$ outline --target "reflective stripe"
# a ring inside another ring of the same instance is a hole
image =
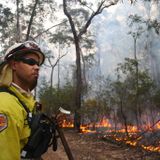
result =
[[[25,157],[27,153],[27,151],[23,150],[22,149],[21,156],[24,157]]]

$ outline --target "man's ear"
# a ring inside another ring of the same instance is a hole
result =
[[[17,62],[13,60],[12,59],[9,63],[9,64],[12,69],[12,70],[16,70],[16,66]]]

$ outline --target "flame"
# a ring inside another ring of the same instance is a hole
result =
[[[139,141],[127,141],[124,143],[131,145],[132,146],[136,146],[138,142]]]
[[[139,146],[148,151],[156,152],[160,152],[160,140],[158,146],[155,145],[154,147],[153,145],[147,146],[143,144],[144,145],[140,145],[139,142],[139,141],[144,137],[140,136],[137,138],[135,138],[139,135],[137,134],[142,132],[137,128],[137,126],[132,125],[128,125],[127,127],[128,135],[129,137],[125,136],[127,137],[124,136],[126,134],[122,134],[123,136],[123,137],[119,137],[116,135],[118,132],[121,136],[121,133],[126,133],[126,132],[125,128],[118,129],[117,128],[116,133],[112,126],[109,120],[110,119],[104,118],[103,117],[101,121],[97,123],[83,124],[80,127],[81,133],[96,133],[98,128],[105,128],[107,135],[104,135],[104,137],[110,137],[119,142],[124,142],[129,145],[134,146]],[[73,128],[74,126],[73,120],[69,120],[63,119],[62,126],[64,128]],[[142,127],[142,128],[148,130],[148,131],[152,131],[153,130],[151,126],[153,125],[149,124],[149,123],[143,126]],[[158,129],[159,131],[160,127],[160,120],[155,126],[154,128]],[[128,140],[131,139],[133,140]],[[115,132],[116,134],[114,134]]]
[[[146,150],[154,152],[160,152],[160,146],[157,146],[157,147],[150,145],[152,146],[148,146],[142,145],[140,146]]]
[[[130,133],[136,133],[140,131],[138,129],[137,126],[130,126],[128,125],[127,127],[127,131]],[[124,128],[117,131],[118,132],[121,133],[119,132],[125,133],[126,132]]]
[[[97,129],[99,127],[106,127],[110,128],[111,126],[111,125],[108,119],[104,118],[100,121],[100,122],[96,124]]]
[[[82,124],[80,127],[81,133],[93,133],[97,132],[93,130],[93,131],[89,129],[87,125],[86,126],[82,126]]]
[[[160,129],[160,121],[156,124],[156,128],[159,129]]]
[[[74,126],[73,122],[68,121],[65,119],[64,119],[61,126],[63,127],[61,128],[73,128]]]

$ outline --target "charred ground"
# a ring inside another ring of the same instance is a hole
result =
[[[68,143],[71,149],[73,156],[75,160],[160,160],[160,155],[156,153],[148,152],[137,147],[131,147],[121,143],[121,144],[113,142],[112,140],[110,141],[107,139],[102,138],[101,135],[97,134],[83,134],[77,133],[73,130],[64,130],[64,133]],[[60,138],[58,142],[58,149],[56,152],[52,151],[52,148],[49,148],[48,153],[44,154],[43,159],[46,160],[68,160],[68,159],[61,143]]]

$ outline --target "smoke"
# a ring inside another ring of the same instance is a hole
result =
[[[152,3],[148,2],[144,3],[145,2],[138,2],[134,5],[132,5],[125,3],[114,6],[105,10],[102,15],[100,15],[94,19],[94,23],[92,27],[96,27],[96,35],[97,59],[99,59],[99,66],[96,66],[101,68],[102,74],[106,76],[110,75],[114,76],[114,70],[119,62],[123,62],[124,58],[127,57],[134,58],[133,54],[134,48],[133,37],[127,33],[132,30],[127,24],[128,15],[132,15],[136,14],[140,16],[145,20],[147,20],[151,17],[157,16],[159,11],[157,9]],[[156,78],[157,73],[159,76],[160,68],[159,62],[160,58],[159,54],[160,50],[159,41],[159,36],[155,33],[153,29],[148,32],[147,27],[145,24],[141,24],[144,28],[145,32],[141,35],[137,41],[137,52],[139,59],[144,59],[144,62],[148,61],[147,67],[149,68]]]

